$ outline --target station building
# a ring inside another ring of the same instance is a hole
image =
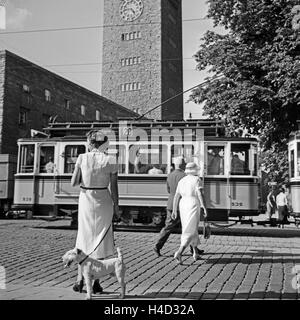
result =
[[[30,129],[41,130],[48,125],[49,121],[63,122],[76,121],[115,121],[121,118],[134,118],[138,114],[81,86],[70,81],[31,62],[6,50],[0,52],[0,154],[17,154],[17,139],[30,137]]]

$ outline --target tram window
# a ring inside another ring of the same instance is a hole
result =
[[[118,165],[118,173],[121,174],[125,173],[126,161],[126,149],[124,145],[120,145],[116,146],[111,145],[108,149],[107,152],[107,154],[112,156],[115,157]]]
[[[131,145],[129,149],[129,173],[142,174],[163,174],[167,173],[167,145]]]
[[[297,175],[300,176],[300,143],[297,143]]]
[[[232,144],[231,147],[231,175],[250,175],[249,163],[250,145],[251,144]]]
[[[20,163],[19,172],[22,173],[33,173],[34,169],[34,159],[35,149],[35,145],[31,144],[29,145],[21,145],[20,152]]]
[[[207,149],[207,174],[210,175],[224,175],[224,146],[208,146]]]
[[[185,164],[189,162],[194,162],[194,146],[192,145],[172,145],[171,148],[171,168],[175,169],[174,168],[174,166],[173,159],[179,157],[183,157],[184,161],[183,160],[183,164]]]
[[[54,171],[54,146],[44,146],[40,148],[40,173],[53,173]]]
[[[65,157],[64,166],[64,173],[73,173],[75,166],[75,164],[79,155],[86,152],[86,149],[84,145],[69,145],[65,147],[64,159]]]
[[[295,155],[294,150],[291,150],[290,153],[290,175],[292,178],[295,177],[295,169],[294,165],[295,161]]]

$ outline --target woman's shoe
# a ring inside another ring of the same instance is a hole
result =
[[[196,261],[200,259],[200,255],[196,253],[196,255],[194,252],[193,257],[194,261]]]
[[[84,285],[84,281],[83,280],[79,280],[81,281],[75,283],[73,287],[73,291],[82,293],[82,290]]]
[[[177,263],[181,265],[182,264],[181,257],[182,259],[181,255],[181,253],[180,255],[177,251],[174,255],[174,257],[177,262]]]
[[[93,294],[101,293],[103,292],[103,288],[101,286],[98,279],[96,279],[93,284],[92,288],[93,290]]]

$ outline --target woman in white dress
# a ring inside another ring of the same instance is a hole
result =
[[[90,257],[97,259],[103,259],[114,254],[114,244],[112,222],[114,213],[119,219],[118,198],[118,168],[115,159],[103,153],[108,147],[108,138],[100,131],[92,131],[87,134],[87,139],[89,146],[89,152],[79,155],[75,167],[71,182],[72,186],[80,185],[80,191],[78,209],[78,230],[76,242],[76,248],[80,249],[86,254],[90,254]],[[80,266],[79,264],[77,281],[73,287],[74,291],[81,291],[83,284],[83,279]],[[103,292],[98,280],[93,283],[93,289],[94,293]],[[110,192],[108,188],[110,185]]]
[[[181,257],[187,246],[191,245],[193,249],[193,257],[195,261],[199,258],[197,251],[197,246],[200,242],[198,232],[198,227],[200,220],[200,211],[202,206],[204,213],[204,218],[208,215],[204,204],[204,200],[201,192],[202,184],[199,175],[199,168],[196,163],[191,162],[186,165],[185,173],[187,174],[179,181],[174,199],[172,218],[175,219],[177,215],[178,202],[179,204],[179,209],[182,228],[181,243],[179,250],[175,253],[174,257],[181,265]]]

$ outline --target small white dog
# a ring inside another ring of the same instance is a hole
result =
[[[119,257],[105,260],[97,260],[89,257],[79,249],[76,248],[69,251],[62,257],[65,267],[69,266],[75,261],[81,265],[82,274],[84,278],[86,284],[87,294],[86,299],[90,300],[92,297],[92,281],[109,274],[113,276],[115,275],[121,287],[121,292],[120,297],[124,299],[126,286],[125,283],[125,273],[126,267],[124,263],[121,250],[117,247],[118,256]]]

